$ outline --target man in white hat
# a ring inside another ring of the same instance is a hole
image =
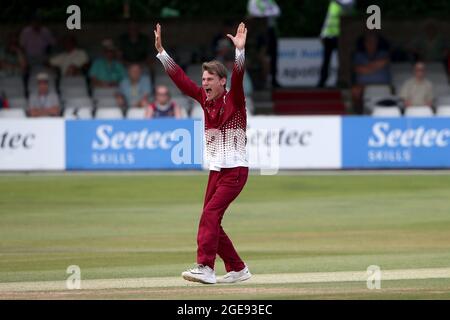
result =
[[[38,74],[36,78],[37,82],[37,92],[32,93],[29,100],[29,106],[28,113],[30,117],[38,117],[59,116],[61,111],[58,97],[56,93],[50,92],[49,87],[49,77],[47,73],[42,72]]]

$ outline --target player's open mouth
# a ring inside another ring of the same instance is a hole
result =
[[[211,88],[205,88],[206,93],[209,94],[213,91],[212,90]]]

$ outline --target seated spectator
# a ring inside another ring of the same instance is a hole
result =
[[[12,33],[8,35],[7,40],[6,46],[4,48],[0,48],[0,77],[5,76],[20,76],[24,74],[26,70],[26,59],[23,52],[20,47],[17,38],[15,34]]]
[[[24,49],[26,56],[29,65],[40,65],[44,64],[47,60],[49,51],[51,47],[55,45],[55,40],[51,32],[47,27],[43,26],[37,14],[32,20],[31,24],[23,29],[20,35],[20,46]]]
[[[121,81],[119,87],[119,92],[117,98],[119,106],[124,108],[129,107],[145,107],[148,103],[149,95],[152,89],[150,80],[148,76],[142,74],[142,70],[139,64],[133,62],[128,68],[128,76]]]
[[[149,44],[150,42],[147,36],[140,32],[139,27],[135,22],[131,21],[128,25],[127,33],[122,34],[119,39],[119,48],[121,52],[122,59],[126,64],[133,63],[145,64],[147,60],[149,52]]]
[[[166,86],[161,85],[156,87],[155,92],[155,101],[147,106],[145,116],[147,118],[173,117],[178,119],[182,117],[181,109],[175,102],[171,100],[170,92]]]
[[[355,55],[353,60],[355,76],[355,80],[352,89],[352,100],[355,113],[359,114],[363,114],[363,102],[362,100],[365,86],[373,84],[383,84],[390,85],[390,80],[391,82],[389,67],[390,60],[388,51],[379,45],[379,39],[376,33],[367,33],[364,38],[364,46],[363,50],[358,50]]]
[[[40,73],[37,75],[38,85],[38,92],[31,94],[29,101],[29,107],[28,112],[30,117],[51,116],[60,116],[60,105],[59,100],[57,94],[49,91],[49,77],[47,73]]]
[[[126,71],[124,67],[116,58],[116,49],[112,40],[110,39],[106,39],[102,41],[103,52],[103,56],[95,60],[92,65],[89,71],[89,76],[91,79],[91,84],[95,87],[117,87],[120,82],[126,75]]]
[[[52,57],[49,62],[50,65],[59,69],[61,75],[66,76],[73,76],[82,74],[87,65],[89,61],[88,55],[84,50],[77,47],[77,43],[75,38],[73,35],[69,35],[63,38],[63,42],[64,52],[63,52]]]
[[[424,62],[417,62],[414,66],[414,76],[403,84],[400,91],[400,97],[404,100],[405,107],[416,106],[432,106],[433,98],[433,86],[431,82],[425,77],[426,73],[426,68]]]

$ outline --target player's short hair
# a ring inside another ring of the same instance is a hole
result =
[[[207,71],[208,73],[217,75],[220,78],[227,78],[227,73],[228,73],[226,68],[221,62],[216,60],[213,60],[208,62],[204,62],[202,65],[202,71]]]

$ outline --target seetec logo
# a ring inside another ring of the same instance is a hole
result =
[[[391,129],[389,122],[378,122],[373,125],[372,130],[372,134],[369,138],[367,146],[377,148],[388,147],[392,148],[399,147],[409,148],[410,147],[425,147],[429,148],[434,147],[444,148],[449,146],[450,134],[450,129],[446,128],[438,130],[433,128],[427,129],[423,126],[415,128],[399,129]]]
[[[194,159],[192,159],[192,148],[201,148],[201,146],[192,139],[191,134],[187,129],[180,128],[173,130],[156,130],[150,131],[146,128],[130,131],[120,130],[115,129],[113,125],[107,124],[98,126],[91,144],[92,153],[91,157],[93,164],[133,164],[137,161],[135,152],[146,151],[150,151],[169,152],[171,159],[174,164],[183,164],[200,163],[201,158],[195,156],[198,152],[194,152]]]
[[[139,150],[148,149],[155,149],[159,148],[165,150],[171,149],[173,145],[180,137],[184,137],[190,140],[190,134],[188,130],[184,129],[177,129],[173,131],[162,132],[160,131],[155,131],[149,132],[146,128],[139,131],[132,131],[128,132],[122,131],[116,131],[115,133],[112,125],[102,125],[97,128],[95,139],[92,142],[92,148],[95,150],[104,150],[109,149],[118,150],[123,149],[130,150],[141,149]]]
[[[18,149],[30,149],[33,147],[34,141],[36,137],[34,133],[11,133],[7,131],[3,131],[5,132],[0,133],[0,149],[4,150],[7,149],[13,150]]]
[[[372,131],[367,140],[368,152],[368,160],[373,163],[381,162],[394,163],[402,163],[406,164],[414,162],[412,150],[422,148],[440,150],[449,147],[450,137],[450,128],[444,128],[439,129],[435,128],[427,128],[423,125],[412,128],[392,128],[390,122],[375,122],[372,126]]]

